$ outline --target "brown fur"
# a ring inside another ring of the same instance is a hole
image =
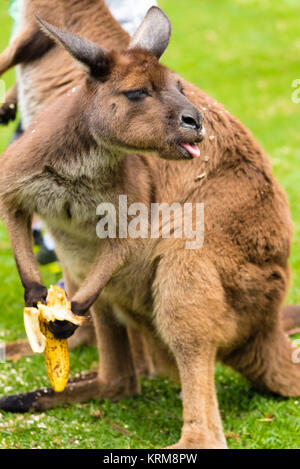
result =
[[[292,363],[293,348],[282,331],[280,309],[288,287],[289,273],[288,265],[292,228],[286,197],[272,175],[269,160],[247,129],[209,96],[160,67],[153,78],[160,96],[166,89],[173,92],[178,79],[182,82],[185,94],[204,114],[207,136],[200,145],[202,158],[188,162],[171,162],[149,156],[128,153],[128,147],[144,150],[156,150],[160,156],[170,157],[170,128],[166,131],[163,109],[167,102],[162,100],[159,115],[141,105],[142,119],[139,113],[124,112],[125,102],[119,109],[117,129],[112,128],[115,117],[107,109],[113,86],[119,85],[123,72],[133,71],[129,85],[140,78],[140,66],[151,61],[150,68],[141,76],[146,87],[155,64],[147,54],[138,51],[113,56],[115,67],[106,83],[100,85],[89,80],[73,96],[61,98],[39,115],[38,123],[29,128],[23,138],[9,148],[2,158],[0,185],[2,210],[13,244],[14,251],[24,285],[31,302],[44,295],[38,270],[30,251],[30,238],[28,232],[28,218],[34,211],[44,218],[56,241],[58,254],[75,287],[82,286],[72,299],[84,306],[92,296],[91,286],[98,292],[108,282],[93,307],[101,359],[98,376],[90,383],[70,384],[64,394],[54,396],[54,401],[42,395],[36,396],[31,408],[42,409],[59,402],[108,397],[112,399],[138,393],[138,388],[128,336],[122,323],[134,325],[148,336],[166,369],[178,369],[182,386],[184,423],[180,441],[172,448],[222,448],[226,446],[221,424],[214,385],[214,364],[217,357],[237,369],[260,388],[286,395],[300,395],[300,367]],[[205,202],[205,242],[202,250],[185,250],[185,239],[155,239],[99,241],[93,233],[96,224],[95,207],[102,200],[115,202],[117,194],[128,194],[129,202],[198,202]],[[102,138],[95,143],[93,133],[97,128]],[[184,138],[176,127],[171,130],[179,139]],[[111,143],[111,148],[104,147],[103,138]],[[179,105],[176,101],[171,109],[174,113]],[[84,281],[90,271],[90,281]],[[175,150],[173,156],[179,158]]]
[[[76,67],[74,62],[62,48],[58,46],[42,32],[35,18],[35,14],[39,14],[42,18],[59,26],[65,26],[70,30],[82,35],[88,39],[92,39],[105,47],[118,50],[128,43],[129,36],[111,15],[103,0],[54,0],[50,3],[44,0],[23,0],[22,22],[19,30],[8,47],[0,56],[0,76],[13,66],[17,65],[17,76],[20,84],[18,92],[18,99],[24,127],[26,129],[36,114],[51,103],[58,97],[63,95],[77,85],[83,79],[83,71]],[[10,112],[9,104],[16,104],[15,89],[13,95],[10,90],[6,97],[4,106],[0,109],[0,123],[6,123],[16,115]]]
[[[23,0],[22,26],[7,50],[0,57],[0,75],[17,62],[20,62],[17,68],[18,78],[22,84],[19,94],[19,101],[22,112],[25,118],[22,126],[26,128],[39,111],[60,96],[65,94],[78,85],[85,75],[74,63],[63,49],[50,40],[51,47],[38,50],[41,43],[45,38],[39,27],[34,15],[38,13],[44,18],[57,24],[65,25],[71,30],[81,33],[108,48],[113,48],[117,50],[128,43],[129,37],[111,15],[104,2],[100,0],[83,0],[79,2],[72,0],[56,0],[50,4],[44,0]],[[15,119],[18,101],[18,88],[16,83],[8,92],[4,103],[0,109],[0,123],[7,124],[10,120]],[[92,324],[84,324],[69,341],[70,349],[82,344],[95,344],[95,335]],[[9,345],[6,351],[6,356],[13,359],[17,356],[24,356],[32,353],[29,345],[22,342]],[[33,61],[32,44],[37,52]],[[89,22],[92,17],[94,22]],[[136,364],[139,369],[141,364]],[[11,61],[7,60],[8,56]]]
[[[299,330],[300,326],[300,305],[287,305],[283,308],[282,315],[282,324],[285,331],[290,334],[294,331]]]

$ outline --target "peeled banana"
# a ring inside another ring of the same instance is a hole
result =
[[[68,344],[67,339],[59,339],[55,338],[54,334],[49,330],[47,322],[43,319],[40,319],[40,329],[46,340],[46,343],[44,352],[46,365],[47,370],[49,379],[53,388],[56,392],[60,392],[64,390],[68,381],[69,377],[69,372],[70,368],[69,363],[69,359]]]
[[[59,287],[55,286],[50,288],[48,292],[47,305],[39,304],[37,308],[30,308],[26,307],[24,310],[24,322],[27,335],[30,344],[33,351],[39,353],[44,352],[45,356],[46,366],[50,382],[53,388],[56,392],[60,392],[64,390],[68,381],[69,373],[69,361],[68,344],[67,339],[57,339],[49,329],[48,323],[56,320],[61,321],[67,320],[78,326],[82,325],[84,318],[76,316],[71,312],[71,307],[70,303],[67,299],[64,290]]]

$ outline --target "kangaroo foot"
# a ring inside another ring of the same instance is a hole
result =
[[[179,442],[173,445],[165,447],[164,449],[172,450],[191,449],[227,449],[227,445],[220,446],[222,445],[203,445],[203,446],[196,443],[192,443],[180,440]]]
[[[220,438],[220,441],[216,441],[213,437],[213,440],[208,434],[207,438],[203,438],[202,434],[200,438],[196,438],[196,434],[193,434],[189,436],[182,436],[178,442],[165,448],[166,449],[176,450],[181,449],[227,449],[225,438]]]
[[[67,403],[86,402],[92,399],[102,400],[107,399],[111,401],[116,401],[137,394],[135,386],[131,384],[130,379],[125,380],[120,378],[118,381],[108,383],[102,382],[98,378],[97,373],[87,373],[69,382],[65,390],[59,393],[50,388],[45,388],[22,394],[3,397],[0,401],[0,410],[8,412],[20,413],[46,410]]]

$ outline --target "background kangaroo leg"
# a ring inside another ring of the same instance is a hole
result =
[[[40,57],[50,49],[54,45],[53,40],[43,34],[34,19],[34,23],[21,31],[12,41],[2,54],[0,56],[0,76],[10,69],[18,64],[25,62],[29,62]]]
[[[169,349],[153,331],[147,331],[129,327],[128,332],[134,363],[137,375],[140,377],[150,377],[162,375],[167,376],[176,381],[179,379],[177,365],[173,355]]]
[[[136,373],[138,377],[143,377],[151,375],[153,370],[153,365],[151,357],[148,352],[146,340],[142,333],[137,329],[132,327],[128,327],[127,329],[130,346],[135,369]]]

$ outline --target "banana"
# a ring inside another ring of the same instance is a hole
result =
[[[44,353],[45,357],[46,367],[49,379],[53,388],[57,392],[62,392],[65,388],[68,381],[70,368],[69,363],[69,359],[68,344],[67,339],[59,339],[55,338],[54,334],[50,331],[48,327],[48,323],[42,319],[40,319],[40,329],[43,335],[45,336],[46,342]]]
[[[24,323],[27,336],[31,347],[34,353],[41,353],[45,350],[46,342],[46,338],[42,333],[40,329],[39,316],[40,314],[38,308],[30,308],[26,307],[24,310]]]
[[[62,321],[66,320],[76,325],[81,326],[84,320],[84,317],[77,316],[72,313],[71,308],[71,303],[67,300],[66,295],[64,290],[57,286],[51,286],[48,292],[47,305],[38,304],[38,309],[42,315],[42,317],[45,321],[49,322],[57,320]]]
[[[57,392],[62,392],[65,388],[68,381],[70,367],[69,362],[68,344],[67,339],[57,339],[49,329],[48,323],[56,320],[61,321],[67,320],[79,326],[83,324],[84,318],[76,316],[71,312],[71,305],[66,296],[64,290],[59,287],[55,286],[50,288],[48,292],[47,305],[39,304],[37,308],[24,308],[24,322],[27,335],[30,344],[33,351],[39,353],[44,352],[45,356],[46,366],[50,382],[53,388]]]

